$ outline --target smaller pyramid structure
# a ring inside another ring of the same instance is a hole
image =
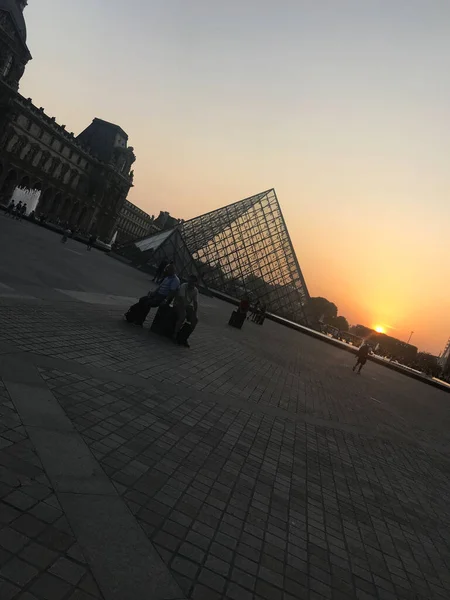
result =
[[[204,282],[194,260],[186,245],[181,233],[180,229],[177,227],[172,229],[154,234],[150,236],[128,243],[121,248],[121,254],[130,259],[135,266],[145,268],[157,267],[163,260],[174,263],[177,274],[182,280],[187,280],[190,275],[197,275],[200,287],[207,288]]]

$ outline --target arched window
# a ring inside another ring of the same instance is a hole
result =
[[[13,58],[11,54],[9,54],[3,66],[2,73],[2,77],[5,78],[8,76],[11,70],[13,63]]]

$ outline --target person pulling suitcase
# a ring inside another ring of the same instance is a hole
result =
[[[175,273],[175,266],[172,264],[166,268],[166,276],[156,291],[152,292],[143,297],[135,304],[131,306],[124,316],[129,323],[142,327],[152,307],[157,307],[164,303],[169,304],[176,295],[180,285],[180,281],[178,277]]]

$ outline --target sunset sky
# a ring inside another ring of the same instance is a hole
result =
[[[96,116],[119,124],[128,134],[136,153],[135,186],[129,199],[153,215],[163,209],[186,219],[272,187],[276,189],[311,296],[322,295],[335,302],[351,324],[384,325],[392,335],[406,340],[413,329],[412,342],[428,352],[440,353],[450,335],[450,6],[449,0],[131,0],[30,0],[25,12],[32,60],[28,67],[19,91],[77,134]]]

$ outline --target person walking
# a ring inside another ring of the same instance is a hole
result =
[[[87,245],[87,251],[91,251],[92,248],[95,244],[97,240],[97,236],[93,234],[91,235],[90,236]]]
[[[166,267],[166,276],[156,291],[152,292],[141,298],[136,304],[132,305],[124,316],[129,323],[142,327],[152,307],[158,307],[164,303],[169,304],[175,297],[180,286],[180,281],[178,277],[175,273],[175,268],[173,264]]]
[[[255,321],[256,317],[258,314],[260,306],[260,300],[257,300],[254,305],[250,304],[250,309],[247,315],[247,320],[252,319],[252,321]]]
[[[69,235],[70,237],[71,231],[69,227],[66,227],[64,231],[61,239],[61,243],[66,244],[64,243],[68,243],[67,242]]]
[[[187,338],[191,335],[198,323],[198,290],[196,286],[198,280],[195,275],[191,275],[186,283],[182,283],[174,300],[174,305],[177,317],[174,334],[174,338],[176,342],[190,348]],[[179,334],[186,320],[190,325],[189,335],[187,336],[181,341]]]
[[[20,200],[15,207],[15,209],[13,213],[14,216],[17,220],[21,221],[22,217],[22,203]]]
[[[365,341],[358,350],[357,355],[357,360],[352,370],[357,372],[358,376],[361,372],[362,368],[366,363],[371,350],[369,345]],[[357,370],[358,366],[360,368]]]
[[[238,308],[239,313],[243,314],[245,319],[250,308],[250,299],[248,295],[249,294],[244,294],[241,299]]]
[[[14,217],[15,205],[14,200],[11,200],[6,210],[7,215],[10,216]]]

